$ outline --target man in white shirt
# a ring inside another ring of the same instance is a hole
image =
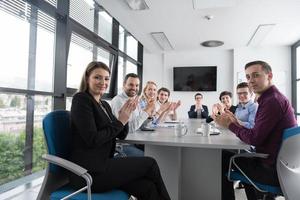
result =
[[[118,117],[118,115],[119,111],[125,102],[130,98],[137,98],[138,90],[139,92],[140,81],[138,75],[137,75],[133,73],[130,73],[125,76],[123,84],[123,92],[114,97],[111,102],[111,106],[113,114],[117,117]],[[155,103],[154,101],[152,102],[148,102],[147,106],[143,109],[138,105],[136,109],[132,112],[128,122],[129,129],[129,133],[132,133],[139,129],[145,120],[150,116],[152,112],[155,108]],[[144,152],[137,148],[132,145],[125,144],[127,145],[122,145],[123,152],[128,156],[143,156]]]

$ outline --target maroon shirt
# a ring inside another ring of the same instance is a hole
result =
[[[236,124],[232,123],[229,125],[229,129],[233,132],[244,142],[251,145],[256,146],[256,153],[264,153],[269,154],[268,158],[263,160],[264,163],[270,165],[275,165],[277,156],[282,140],[282,136],[284,129],[290,128],[296,126],[297,122],[294,113],[294,111],[288,100],[275,86],[272,86],[264,92],[258,99],[258,104],[259,104],[255,119],[255,125],[252,129],[248,129],[244,127],[237,126]]]

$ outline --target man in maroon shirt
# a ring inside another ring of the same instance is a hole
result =
[[[293,127],[297,125],[293,109],[288,100],[284,95],[280,93],[276,87],[272,83],[273,74],[270,65],[263,61],[255,61],[246,64],[245,69],[246,77],[250,87],[258,97],[257,101],[259,105],[256,115],[255,122],[255,126],[251,129],[240,126],[236,118],[232,113],[228,112],[215,116],[215,122],[220,125],[229,129],[245,143],[255,146],[257,153],[262,153],[269,154],[268,159],[248,158],[240,158],[236,160],[243,171],[253,180],[271,185],[278,186],[279,184],[276,169],[276,159],[282,140],[282,134],[285,129]],[[235,199],[232,183],[224,176],[222,182],[222,200],[228,200]],[[252,186],[245,184],[246,195],[248,199],[257,199],[258,192]],[[223,172],[227,172],[229,160],[232,155],[230,153],[223,151]],[[274,199],[272,196],[270,199]]]

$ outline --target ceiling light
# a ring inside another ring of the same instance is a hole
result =
[[[272,29],[275,25],[276,24],[262,24],[258,26],[254,33],[251,37],[247,44],[247,46],[258,46],[264,39],[267,35]]]
[[[149,9],[148,5],[146,4],[145,0],[126,0],[127,3],[129,7],[133,10],[144,10]]]
[[[154,39],[163,51],[164,50],[172,50],[174,49],[171,44],[170,42],[164,33],[165,32],[152,32],[151,34]]]
[[[224,42],[223,41],[213,40],[207,40],[209,41],[205,41],[201,43],[202,46],[207,47],[218,47],[224,45]]]

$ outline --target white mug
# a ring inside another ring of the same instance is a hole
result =
[[[209,136],[211,127],[211,125],[207,123],[202,124],[203,128],[202,127],[203,133],[202,135],[205,136]]]
[[[180,137],[184,136],[185,135],[186,135],[188,130],[186,125],[184,123],[180,123],[176,125],[175,128],[175,136]]]

